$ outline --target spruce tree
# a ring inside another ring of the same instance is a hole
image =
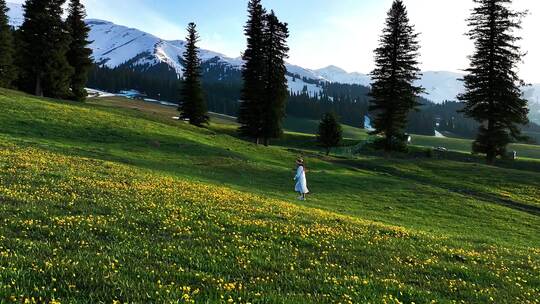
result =
[[[516,73],[517,65],[523,56],[517,43],[521,39],[515,36],[514,32],[521,28],[521,13],[513,11],[509,8],[512,0],[474,0],[477,5],[473,10],[471,16],[468,20],[471,29],[468,35],[475,42],[476,50],[472,56],[470,66],[467,70],[468,74],[464,77],[465,93],[459,96],[459,100],[465,102],[464,113],[481,124],[476,140],[473,144],[473,152],[485,154],[488,162],[493,163],[497,156],[503,156],[506,152],[506,147],[512,139],[521,139],[519,126],[528,123],[527,113],[528,115],[527,101],[523,98],[520,88],[523,82]]]
[[[10,87],[12,82],[15,78],[16,69],[13,63],[14,47],[11,27],[9,25],[9,18],[7,14],[8,10],[5,0],[0,0],[0,87]]]
[[[88,36],[90,30],[84,20],[86,16],[84,5],[78,0],[71,0],[68,10],[68,15],[66,21],[66,26],[70,35],[70,42],[69,49],[66,56],[69,63],[73,70],[70,81],[70,87],[71,91],[70,98],[76,101],[84,101],[87,95],[87,93],[85,89],[88,78],[88,73],[92,65],[92,50],[87,47],[89,45]]]
[[[27,0],[23,6],[24,10],[24,21],[17,36],[17,64],[20,70],[18,84],[21,89],[39,96],[62,98],[69,96],[70,81],[72,69],[67,60],[66,54],[69,48],[70,38],[62,18],[63,11],[62,6],[66,0]]]
[[[264,78],[266,83],[264,96],[262,107],[262,125],[261,136],[264,140],[264,144],[268,146],[270,138],[277,138],[281,136],[283,132],[282,127],[282,122],[285,115],[285,107],[288,94],[288,87],[287,80],[285,76],[287,71],[285,64],[285,60],[287,57],[288,48],[286,42],[289,35],[287,24],[280,22],[273,11],[266,16],[266,26],[264,30],[264,51],[265,61]]]
[[[323,115],[319,125],[317,140],[320,145],[325,148],[327,156],[329,154],[331,148],[339,146],[342,140],[342,127],[335,115],[335,114],[330,112]]]
[[[386,151],[397,150],[403,148],[403,131],[407,124],[408,113],[419,106],[418,97],[423,90],[420,86],[414,86],[414,81],[421,77],[417,59],[419,46],[417,39],[418,35],[410,23],[405,5],[401,0],[395,0],[388,14],[379,47],[375,51],[375,61],[376,67],[371,75],[373,80],[370,96],[372,98],[369,110],[376,114],[372,124],[375,130],[373,134],[382,134],[386,137],[381,143]]]
[[[266,12],[261,3],[261,0],[251,0],[248,4],[248,20],[243,32],[247,37],[247,47],[242,57],[244,61],[242,68],[243,87],[241,94],[241,102],[238,115],[238,121],[240,125],[239,131],[242,136],[254,138],[259,144],[263,123],[262,118],[265,89],[265,49],[264,38],[265,18]]]
[[[199,40],[195,23],[190,23],[187,28],[188,34],[186,40],[186,49],[183,55],[183,79],[181,91],[181,100],[179,108],[181,118],[188,120],[190,124],[200,127],[208,122],[209,118],[207,114],[207,106],[205,101],[200,79],[201,75],[200,66],[201,64],[198,53],[198,49],[196,45]]]

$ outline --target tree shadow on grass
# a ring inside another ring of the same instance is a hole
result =
[[[414,183],[438,188],[461,195],[467,196],[480,201],[490,202],[533,215],[540,216],[540,207],[520,202],[476,189],[471,187],[467,187],[467,183],[462,183],[458,180],[459,184],[448,182],[419,174],[411,173],[400,169],[399,166],[393,166],[379,160],[361,160],[363,161],[344,159],[335,160],[336,163],[362,170],[374,171],[392,176],[398,178],[408,180]],[[538,186],[532,179],[521,184],[533,186]],[[473,179],[475,174],[469,173]]]

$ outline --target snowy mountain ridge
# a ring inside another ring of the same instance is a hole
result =
[[[91,30],[89,36],[94,62],[113,68],[129,62],[132,66],[152,66],[160,63],[164,63],[171,67],[180,77],[182,73],[181,57],[185,49],[185,42],[181,40],[165,40],[137,29],[115,24],[109,21],[94,19],[86,19]],[[369,86],[371,82],[370,75],[355,72],[350,73],[336,66],[331,66],[314,70],[287,63],[289,89],[294,92],[300,92],[306,89],[312,96],[322,92],[322,87],[315,82],[331,82]],[[422,96],[436,103],[441,103],[446,100],[456,100],[456,96],[463,91],[463,83],[458,80],[464,76],[456,72],[438,71],[426,71],[417,83],[426,89],[426,93]],[[242,58],[231,58],[217,52],[201,49],[200,54],[201,60],[205,62],[212,60],[226,65],[233,69],[239,70],[243,63]],[[21,25],[23,21],[23,9],[21,4],[7,2],[11,25],[16,27]],[[540,84],[524,87],[524,95],[530,102],[540,104]],[[303,78],[311,81],[304,82]]]
[[[365,86],[370,86],[371,79],[368,75],[356,72],[349,73],[342,69],[336,66],[330,65],[330,66],[323,68],[315,70],[314,72],[321,77],[326,80],[331,82],[335,82],[345,84],[357,84]]]
[[[114,68],[127,62],[135,58],[139,58],[132,65],[143,65],[148,64],[152,65],[162,62],[173,68],[180,76],[182,67],[181,60],[182,55],[185,50],[185,41],[177,40],[170,41],[161,39],[153,35],[143,32],[139,30],[118,25],[111,22],[95,19],[88,19],[87,23],[90,28],[89,40],[93,42],[89,45],[93,52],[93,57],[95,62],[106,66],[110,68]],[[204,62],[217,57],[222,61],[232,66],[240,67],[242,62],[239,58],[229,58],[219,53],[201,49],[199,54],[202,61]]]

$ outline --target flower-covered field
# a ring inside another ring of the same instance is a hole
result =
[[[446,244],[446,240],[417,232],[296,206],[219,187],[140,173],[128,167],[84,158],[76,158],[3,144],[0,153],[0,194],[2,198],[0,228],[0,295],[15,302],[53,300],[60,302],[206,302],[256,303],[275,302],[313,303],[330,302],[354,303],[365,302],[410,303],[456,301],[538,303],[540,288],[540,249],[519,250],[492,246],[478,248]]]
[[[204,167],[216,165],[216,173],[200,172],[188,162],[174,164],[178,173],[160,163],[166,154],[154,154],[153,166],[129,157],[131,153],[145,157],[137,143],[125,142],[121,148],[123,137],[119,135],[113,147],[97,141],[92,126],[92,119],[114,117],[117,110],[107,112],[42,101],[5,92],[14,96],[0,97],[0,105],[4,107],[3,121],[11,119],[11,129],[0,129],[0,302],[27,303],[515,303],[540,303],[540,272],[539,215],[535,213],[537,188],[528,184],[511,185],[508,180],[495,189],[481,183],[468,185],[467,178],[436,181],[448,189],[462,181],[463,189],[504,197],[525,206],[519,211],[468,196],[442,192],[424,185],[430,162],[420,172],[398,161],[395,168],[402,175],[416,175],[419,185],[398,184],[387,167],[339,167],[333,172],[329,163],[313,158],[313,185],[341,176],[346,181],[362,180],[379,185],[379,189],[363,189],[372,192],[391,186],[396,193],[380,192],[355,198],[353,188],[319,199],[314,193],[312,206],[285,200],[289,188],[275,195],[265,195],[260,183],[252,185],[240,177],[235,185],[235,174],[247,174],[246,180],[271,179],[283,162],[295,158],[293,153],[276,149],[246,160],[247,154],[258,149],[226,136],[223,141],[231,143],[218,151],[206,151]],[[56,109],[81,114],[73,117],[85,132],[78,140],[48,133],[45,117],[54,121]],[[196,140],[188,137],[197,132],[187,127],[162,124],[167,136],[183,130],[189,135],[179,135],[180,149],[174,156],[198,164],[201,160],[186,154],[184,149]],[[31,113],[28,118],[16,118],[15,102],[6,99],[25,98],[21,107],[39,108],[44,105],[55,110]],[[132,131],[144,138],[154,126],[147,118],[126,114],[126,120],[149,127]],[[222,180],[220,166],[227,166],[227,161],[237,161],[242,172],[232,172],[228,180]],[[478,171],[493,170],[493,175],[522,173],[526,178],[538,176],[526,171],[477,167]],[[160,138],[161,147],[149,143],[150,149],[169,152],[166,139]],[[206,131],[200,134],[201,141],[208,137],[220,146],[222,141]],[[45,129],[29,130],[27,125],[40,121]],[[423,212],[431,212],[434,219],[414,224],[427,214]],[[436,212],[428,198],[441,204]],[[117,149],[125,149],[126,158],[120,158]],[[447,177],[457,173],[449,166]],[[269,180],[268,188],[281,185]],[[238,152],[235,159],[224,153]],[[285,177],[291,170],[283,168]],[[365,170],[377,172],[371,176]],[[40,137],[31,132],[42,132]],[[475,207],[476,213],[468,214]]]

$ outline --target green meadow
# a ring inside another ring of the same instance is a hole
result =
[[[237,137],[232,119],[214,114],[208,129],[195,128],[171,118],[177,114],[172,108],[118,98],[94,99],[81,103],[36,98],[14,91],[0,89],[0,302],[27,303],[540,303],[540,146],[525,145],[512,146],[522,157],[516,161],[500,161],[489,167],[481,158],[469,154],[470,144],[467,140],[413,136],[413,147],[408,154],[383,155],[361,149],[359,154],[339,153],[351,149],[341,148],[327,158],[313,141],[317,122],[289,118],[286,122],[287,133],[271,147],[258,146]],[[300,202],[293,191],[294,162],[299,155],[307,160],[309,200]],[[364,131],[347,126],[345,145],[357,146],[369,137]],[[427,151],[438,145],[450,149],[447,153]]]

